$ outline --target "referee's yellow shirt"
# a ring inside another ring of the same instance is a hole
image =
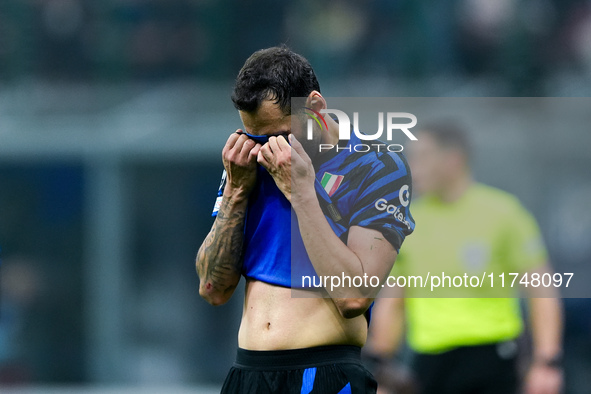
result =
[[[532,216],[515,197],[501,190],[477,183],[472,185],[460,199],[450,204],[428,195],[412,202],[412,210],[417,226],[412,236],[406,239],[392,272],[394,276],[424,275],[429,270],[431,274],[460,275],[494,274],[496,296],[501,285],[499,273],[522,273],[543,265],[547,257],[538,226]],[[423,298],[425,289],[405,287],[405,304],[408,342],[413,350],[423,353],[438,353],[462,346],[486,344],[512,339],[518,336],[523,328],[518,298],[473,298],[490,296],[489,289],[481,288],[458,289],[457,298]],[[505,277],[506,297],[515,297],[516,289],[507,287],[512,277]]]

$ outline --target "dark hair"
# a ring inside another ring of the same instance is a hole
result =
[[[421,125],[420,130],[421,133],[425,133],[431,135],[439,146],[443,148],[460,150],[465,156],[468,161],[471,155],[471,145],[466,131],[458,122],[449,120],[442,120],[430,123],[427,125]]]
[[[285,45],[258,50],[248,58],[237,76],[232,96],[232,100],[236,109],[248,112],[253,112],[257,110],[263,100],[269,98],[275,101],[286,115],[291,112],[291,97],[306,97],[314,90],[321,91],[315,74],[308,60],[292,51]]]

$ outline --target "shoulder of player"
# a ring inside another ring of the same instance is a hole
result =
[[[491,186],[480,183],[475,183],[472,187],[471,191],[477,203],[487,207],[489,211],[491,210],[500,214],[504,213],[507,214],[514,214],[517,212],[526,212],[526,210],[522,204],[518,197],[504,190]]]
[[[386,172],[394,172],[400,170],[402,166],[405,168],[405,172],[408,172],[408,165],[406,159],[402,153],[398,152],[388,152],[381,149],[375,148],[366,152],[356,152],[352,154],[354,160],[360,164],[360,165],[369,164],[369,168],[374,172],[382,170],[386,170]]]

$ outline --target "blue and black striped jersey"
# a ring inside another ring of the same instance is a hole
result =
[[[407,162],[401,153],[388,152],[385,145],[376,141],[372,144],[363,144],[353,132],[346,146],[340,146],[320,155],[320,161],[314,163],[316,170],[316,190],[327,220],[334,232],[346,243],[349,229],[354,225],[378,230],[398,251],[404,240],[414,229],[414,222],[410,212],[410,196],[412,192],[411,176]],[[290,287],[300,284],[303,275],[315,276],[315,272],[305,250],[298,227],[297,218],[288,201],[277,187],[269,173],[259,166],[257,176],[257,184],[250,197],[244,233],[244,259],[242,272],[244,276],[281,286]]]

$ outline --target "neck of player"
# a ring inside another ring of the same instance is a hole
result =
[[[467,191],[473,183],[473,179],[471,174],[469,170],[465,169],[449,179],[441,188],[438,192],[437,195],[442,202],[447,203],[453,203],[460,199]]]

